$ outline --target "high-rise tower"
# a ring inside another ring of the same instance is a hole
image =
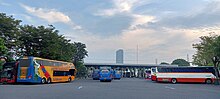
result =
[[[116,63],[119,64],[123,64],[123,51],[124,50],[120,49],[116,51]]]

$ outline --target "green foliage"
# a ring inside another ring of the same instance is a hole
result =
[[[195,48],[197,52],[195,53],[197,54],[193,55],[193,63],[197,65],[209,66],[213,66],[212,58],[215,56],[219,56],[220,58],[220,36],[216,35],[212,33],[208,36],[204,36],[200,37],[200,43],[194,44],[193,43],[193,48]]]
[[[0,38],[4,39],[5,43],[5,45],[9,50],[17,48],[17,46],[19,43],[18,38],[17,38],[20,32],[19,31],[20,24],[21,20],[17,20],[15,19],[11,16],[6,16],[6,14],[4,13],[0,13]]]
[[[0,60],[0,71],[2,70],[4,62]],[[0,73],[1,73],[2,72],[0,72]]]
[[[165,62],[161,62],[160,65],[169,65],[169,63]]]
[[[58,35],[58,30],[55,30],[55,26],[54,28],[51,24],[49,27],[40,26],[36,27],[28,25],[26,25],[21,27],[22,34],[20,35],[19,39],[21,42],[21,46],[20,44],[21,51],[20,53],[25,56],[33,56],[51,59],[62,60],[67,61],[71,61],[73,53],[74,53],[74,48],[73,44],[70,43],[70,40],[66,40],[64,36],[60,35]]]
[[[87,73],[87,70],[85,66],[82,62],[76,62],[77,75],[76,76],[80,78],[82,77],[86,77]]]
[[[185,61],[187,60],[181,59],[177,59],[175,60],[171,63],[172,65],[185,66],[190,66],[189,62]]]
[[[4,40],[0,38],[0,56],[5,55],[7,52],[7,48],[4,44]]]
[[[82,61],[82,59],[86,57],[87,55],[88,57],[88,52],[86,50],[86,45],[79,42],[74,42],[74,45],[76,49],[75,48],[75,53],[73,55],[74,63],[79,62],[77,61]]]

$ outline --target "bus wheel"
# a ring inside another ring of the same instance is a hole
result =
[[[47,83],[50,84],[51,82],[51,78],[48,78]]]
[[[207,84],[211,84],[212,82],[212,80],[210,79],[206,79],[205,82]]]
[[[177,81],[174,77],[172,80],[171,78],[171,83],[176,84],[177,82]]]
[[[41,83],[44,84],[46,83],[46,79],[44,78],[42,78]]]
[[[71,82],[71,78],[68,78],[68,82]]]

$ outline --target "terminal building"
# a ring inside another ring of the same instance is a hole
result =
[[[171,66],[177,67],[177,65],[166,65],[150,64],[125,64],[124,61],[124,53],[122,49],[120,49],[116,51],[116,63],[84,63],[84,64],[87,68],[88,72],[91,72],[96,69],[100,69],[102,67],[109,67],[113,69],[117,69],[121,71],[123,77],[145,77],[145,73],[147,69],[148,70],[153,67],[161,67],[165,66],[166,68],[166,66],[173,67]]]

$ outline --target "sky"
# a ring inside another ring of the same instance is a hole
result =
[[[179,58],[187,60],[187,54],[189,57],[189,61],[192,61],[192,56],[196,51],[192,46],[192,44],[199,43],[199,37],[209,35],[209,33],[213,33],[220,34],[220,0],[63,0],[0,0],[0,12],[12,16],[17,19],[22,20],[22,25],[27,24],[36,26],[43,25],[45,26],[52,25],[58,30],[60,35],[63,35],[72,42],[81,42],[86,44],[89,56],[83,60],[87,63],[115,63],[116,52],[119,48],[124,50],[124,63],[131,64],[153,64],[162,62],[166,62],[170,63],[174,60]]]

